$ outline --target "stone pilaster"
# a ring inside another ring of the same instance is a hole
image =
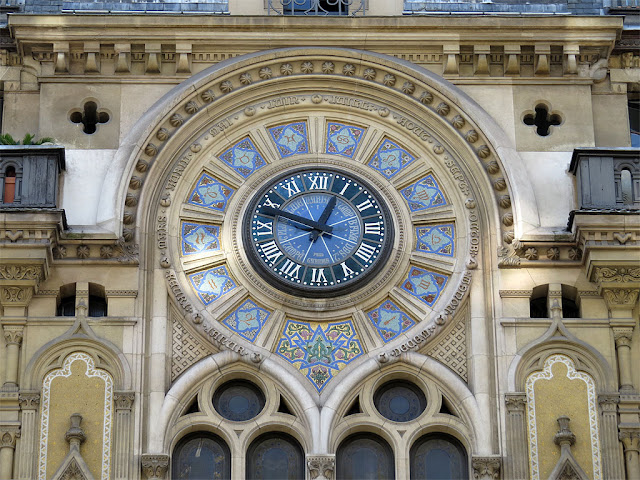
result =
[[[613,330],[618,360],[618,364],[620,379],[620,393],[633,393],[635,390],[632,383],[631,362],[631,344],[633,331],[633,327],[614,327]]]
[[[2,390],[7,391],[17,391],[18,385],[18,367],[20,347],[23,337],[23,325],[3,325],[3,332],[6,344],[6,379],[4,385],[2,386]]]
[[[603,464],[603,474],[604,478],[624,478],[624,464],[618,436],[618,423],[617,406],[619,402],[619,394],[601,394],[598,398],[600,408],[601,420],[600,424],[601,440],[601,449]]]
[[[306,457],[308,470],[309,470],[309,478],[316,480],[333,480],[335,472],[335,455],[310,455]]]
[[[133,403],[135,399],[135,392],[114,392],[115,414],[115,424],[114,453],[113,472],[115,480],[126,480],[130,477],[131,437],[131,412]]]
[[[474,479],[481,480],[498,480],[500,476],[502,462],[502,458],[499,456],[474,457],[472,459],[472,464],[474,476]]]
[[[528,469],[528,447],[526,419],[526,395],[523,393],[505,394],[506,414],[506,427],[507,449],[504,461],[505,478],[516,480],[526,480],[529,478]]]
[[[640,425],[632,425],[626,426],[621,423],[620,428],[619,436],[624,448],[624,452],[627,476],[625,477],[629,480],[640,480]]]
[[[16,441],[20,436],[20,425],[0,425],[0,480],[8,480],[13,478],[13,471],[14,453],[16,445]]]
[[[169,455],[163,454],[143,454],[141,460],[141,465],[142,471],[147,480],[165,480],[167,474],[169,463]]]
[[[19,400],[21,411],[21,438],[18,446],[16,463],[17,471],[16,477],[21,480],[29,480],[36,477],[34,466],[36,461],[37,453],[38,411],[40,400],[40,394],[37,392],[20,392],[19,396]]]

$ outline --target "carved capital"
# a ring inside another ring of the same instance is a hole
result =
[[[33,392],[21,392],[19,395],[19,403],[22,410],[26,410],[28,409],[33,410],[37,409],[40,402],[40,394]]]
[[[125,409],[130,410],[135,399],[135,392],[114,392],[114,399],[116,410],[123,410]]]
[[[598,397],[598,401],[601,408],[603,412],[616,412],[617,406],[620,401],[619,394],[600,394]]]
[[[616,347],[617,348],[622,346],[626,347],[630,347],[633,333],[633,327],[618,327],[613,329],[614,336]]]
[[[498,479],[500,476],[502,462],[502,458],[498,456],[491,456],[487,457],[472,457],[472,465],[475,479],[482,480],[491,480]]]
[[[23,338],[23,326],[15,326],[13,325],[9,326],[5,325],[3,328],[3,332],[5,340],[7,345],[21,345]]]
[[[6,426],[8,425],[2,425],[0,428],[0,448],[10,448],[15,449],[16,443],[16,439],[20,437],[20,426],[16,425]]]
[[[141,458],[141,465],[142,471],[148,480],[163,480],[165,479],[169,464],[169,455],[163,454],[143,454]]]
[[[634,451],[639,453],[640,449],[640,426],[636,426],[626,427],[621,426],[619,429],[619,439],[623,444],[625,453]]]
[[[512,394],[505,394],[505,401],[506,407],[508,412],[524,412],[527,403],[526,399],[526,395],[522,393],[516,393]]]
[[[632,309],[637,301],[640,290],[636,289],[614,288],[616,289],[604,288],[602,292],[603,297],[605,300],[609,309]]]
[[[3,286],[0,290],[0,302],[4,305],[19,306],[23,305],[24,306],[28,305],[33,295],[33,286]]]
[[[309,470],[311,479],[318,480],[330,480],[334,478],[335,464],[335,455],[313,455],[311,456],[307,456],[307,466]]]

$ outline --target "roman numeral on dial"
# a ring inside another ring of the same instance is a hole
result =
[[[358,249],[355,253],[355,255],[365,262],[369,262],[376,250],[376,247],[366,243],[362,243]]]
[[[315,190],[317,189],[326,190],[327,188],[329,177],[316,175],[317,176],[310,177],[311,185],[310,183],[309,190]]]
[[[262,252],[269,262],[273,263],[279,258],[283,255],[276,243],[274,239],[270,241],[259,245]]]
[[[299,280],[299,274],[302,266],[294,262],[289,259],[287,259],[284,263],[279,269],[283,274],[288,276],[295,280]]]

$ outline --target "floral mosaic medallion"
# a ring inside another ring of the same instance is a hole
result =
[[[368,317],[376,329],[380,337],[385,343],[395,338],[401,333],[413,326],[415,322],[401,310],[392,300],[387,300],[375,309],[368,312]]]
[[[284,158],[296,154],[308,153],[308,144],[307,137],[306,122],[298,122],[269,128],[269,132],[276,146],[281,157]]]
[[[312,383],[320,393],[335,374],[364,352],[351,321],[322,324],[313,324],[288,320],[281,338],[276,348],[276,352],[303,373]]]
[[[219,156],[220,159],[226,163],[242,176],[246,178],[252,173],[265,165],[265,161],[260,154],[249,137],[246,137],[240,141]]]
[[[195,223],[183,222],[181,234],[182,242],[182,255],[190,255],[205,252],[215,251],[220,249],[219,234],[219,228],[215,226]]]
[[[425,226],[416,228],[417,244],[416,250],[440,255],[452,257],[454,253],[454,244],[455,232],[453,224],[445,224],[447,225]]]
[[[226,326],[248,340],[253,342],[261,330],[270,314],[270,312],[260,307],[251,300],[246,300],[228,316],[221,322]]]
[[[335,123],[328,123],[327,131],[326,154],[338,155],[352,159],[364,134],[364,129],[358,127]]]
[[[376,153],[367,164],[378,171],[387,178],[391,178],[410,163],[416,159],[404,149],[394,142],[386,138],[378,149]]]
[[[223,211],[225,210],[229,199],[234,192],[234,190],[204,172],[199,179],[195,187],[189,195],[188,203],[199,206],[205,207],[214,210]]]
[[[439,296],[445,286],[447,281],[447,277],[416,267],[411,267],[407,278],[403,283],[401,288],[419,299],[427,305],[432,306]]]
[[[225,266],[221,266],[204,271],[192,274],[188,277],[195,291],[204,304],[208,305],[224,294],[236,287],[235,283],[230,277]]]
[[[446,203],[445,197],[433,175],[428,175],[415,183],[403,189],[401,193],[408,203],[410,210],[413,212],[445,205]]]

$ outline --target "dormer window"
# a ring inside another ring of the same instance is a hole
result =
[[[364,0],[268,0],[268,14],[285,15],[330,16],[364,15]]]

